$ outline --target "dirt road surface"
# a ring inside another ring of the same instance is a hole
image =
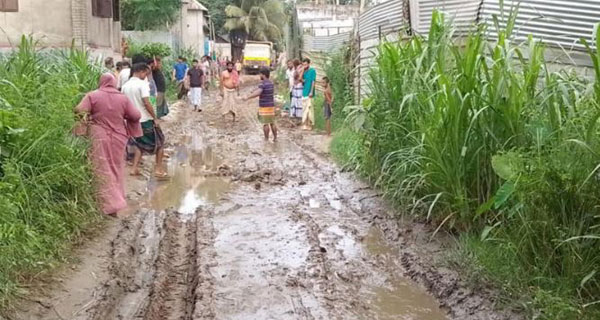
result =
[[[255,115],[258,102],[240,103],[241,121],[235,124],[221,117],[216,92],[205,98],[204,112],[194,112],[183,103],[176,103],[163,125],[169,144],[169,181],[155,181],[151,176],[152,157],[144,158],[144,177],[129,179],[127,192],[132,207],[121,219],[111,222],[105,232],[79,249],[80,262],[59,273],[52,285],[27,298],[12,319],[94,320],[117,319],[395,319],[515,319],[514,315],[492,311],[492,302],[465,287],[455,272],[434,266],[435,258],[446,249],[436,242],[429,242],[430,230],[418,224],[400,224],[376,191],[333,164],[326,152],[329,140],[320,134],[299,132],[285,119],[280,120],[280,140],[276,143],[264,141]]]

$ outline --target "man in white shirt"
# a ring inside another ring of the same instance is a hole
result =
[[[131,67],[129,62],[127,61],[123,61],[122,64],[122,69],[119,74],[118,79],[118,88],[120,91],[123,86],[129,79],[131,75]]]
[[[137,176],[141,175],[139,169],[139,163],[141,159],[142,153],[156,155],[156,161],[154,174],[156,178],[168,178],[167,172],[163,169],[164,143],[165,139],[159,125],[159,121],[149,99],[150,95],[150,90],[149,83],[145,80],[150,72],[150,69],[146,63],[136,63],[131,70],[132,76],[122,87],[122,91],[133,103],[142,115],[140,120],[143,131],[143,137],[133,139],[136,147],[131,175]]]

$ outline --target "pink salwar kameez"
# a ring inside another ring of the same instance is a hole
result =
[[[87,94],[82,101],[76,108],[77,113],[88,113],[89,135],[92,145],[89,154],[97,181],[97,196],[100,203],[102,212],[106,214],[114,214],[127,207],[124,184],[125,180],[125,149],[129,137],[138,137],[142,135],[142,130],[139,121],[142,116],[130,100],[116,89],[117,81],[112,74],[106,73],[101,76],[100,80],[99,89]]]

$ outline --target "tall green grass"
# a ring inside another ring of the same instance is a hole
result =
[[[341,154],[350,149],[354,154],[337,155],[364,174],[390,198],[405,210],[442,228],[462,235],[464,255],[482,267],[486,277],[498,283],[513,301],[520,301],[530,314],[541,319],[600,319],[600,214],[598,207],[600,196],[600,148],[597,123],[600,116],[600,77],[592,83],[567,70],[551,73],[544,59],[544,45],[532,39],[520,47],[510,41],[516,10],[509,17],[506,29],[498,30],[498,39],[489,42],[484,28],[475,29],[465,39],[455,40],[452,29],[439,12],[434,13],[429,34],[425,37],[415,36],[407,41],[381,44],[370,77],[370,95],[362,105],[352,110],[353,126],[360,129],[353,138],[346,137],[340,142],[361,139],[361,146],[338,148]],[[600,54],[590,50],[596,73],[600,75]]]
[[[0,56],[0,307],[7,307],[10,298],[19,292],[20,285],[41,272],[52,268],[65,257],[65,251],[81,234],[85,228],[98,220],[93,189],[92,177],[86,156],[87,143],[72,137],[70,131],[74,123],[73,108],[80,100],[84,93],[96,88],[100,70],[97,66],[89,63],[90,59],[86,53],[74,49],[65,51],[38,50],[39,44],[32,40],[23,37],[19,47],[13,52]]]

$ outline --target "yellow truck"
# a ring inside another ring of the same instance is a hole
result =
[[[273,45],[271,42],[251,41],[247,41],[246,45],[244,49],[244,54],[243,65],[246,73],[251,74],[256,74],[263,67],[269,67],[270,69],[273,55]]]

